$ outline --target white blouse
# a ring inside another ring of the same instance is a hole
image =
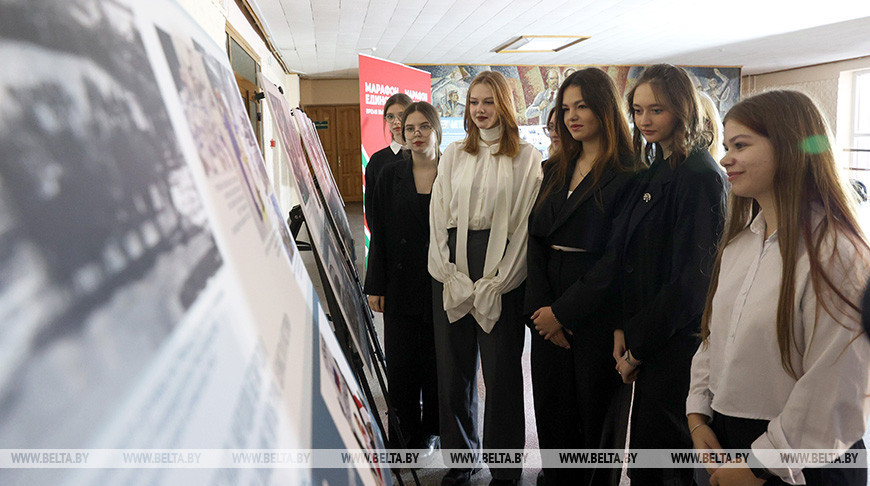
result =
[[[428,267],[431,276],[444,285],[443,301],[449,322],[455,322],[470,312],[483,330],[489,333],[501,314],[501,295],[518,287],[526,277],[526,259],[528,232],[528,218],[541,184],[541,154],[530,144],[521,141],[519,154],[513,158],[493,154],[498,151],[498,143],[488,146],[481,142],[478,154],[473,156],[461,149],[462,142],[454,142],[446,149],[439,162],[438,173],[433,185],[430,208],[430,239]],[[482,278],[473,283],[468,275],[467,254],[467,231],[486,229],[490,231]],[[457,228],[455,264],[449,262],[448,233],[449,228]]]
[[[398,155],[401,150],[404,146],[394,140],[392,140],[389,146],[394,155]]]
[[[692,362],[690,391],[687,400],[687,412],[712,416],[714,410],[722,414],[742,418],[770,420],[767,431],[752,443],[753,452],[765,467],[790,484],[805,484],[801,468],[776,468],[765,450],[792,449],[834,449],[845,451],[863,436],[870,411],[870,341],[861,334],[860,315],[837,299],[836,304],[828,303],[833,315],[819,304],[812,281],[805,246],[801,244],[795,276],[796,285],[792,361],[798,379],[791,378],[782,368],[776,330],[776,312],[782,272],[782,261],[776,233],[764,240],[765,226],[764,215],[760,215],[724,249],[716,294],[713,301],[708,345],[699,347]],[[843,235],[835,239],[839,257],[832,256],[833,237],[824,242],[821,251],[822,266],[842,293],[859,305],[868,273],[868,264]]]

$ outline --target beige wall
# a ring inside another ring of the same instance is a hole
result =
[[[351,104],[359,104],[359,78],[344,78],[342,79],[302,79],[300,86],[301,105],[307,105]]]
[[[857,70],[870,69],[870,56],[862,58],[766,74],[745,76],[742,80],[742,96],[744,97],[772,89],[792,89],[806,93],[814,99],[834,130],[839,145],[844,146],[850,137],[851,111],[851,93],[849,76],[841,76],[841,74]],[[850,93],[841,98],[840,93]]]

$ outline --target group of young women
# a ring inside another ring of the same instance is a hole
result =
[[[630,449],[753,449],[751,461],[738,467],[709,467],[707,472],[670,466],[628,469],[632,485],[751,484],[867,484],[866,468],[780,468],[764,450],[860,448],[870,408],[870,341],[860,335],[860,299],[870,268],[870,249],[856,221],[853,201],[837,170],[825,121],[810,99],[796,92],[776,91],[754,96],[735,105],[724,118],[724,172],[715,161],[718,115],[703,109],[689,76],[680,68],[664,64],[647,67],[627,95],[628,119],[614,81],[597,67],[578,70],[564,80],[547,127],[556,147],[541,165],[539,152],[519,138],[511,90],[501,73],[486,71],[471,81],[466,101],[465,140],[451,144],[439,158],[440,128],[435,109],[425,102],[405,106],[398,142],[408,148],[411,157],[384,168],[371,194],[371,250],[365,285],[372,309],[384,313],[389,388],[406,436],[427,448],[438,435],[444,449],[478,449],[481,443],[476,424],[478,355],[486,388],[483,449],[523,449],[525,439],[521,357],[526,325],[532,328],[531,369],[538,438],[541,450],[621,448],[628,432]],[[557,467],[546,458],[538,484],[611,484],[620,470]],[[517,484],[521,468],[492,468],[492,484]],[[467,484],[477,469],[448,470],[441,484]]]

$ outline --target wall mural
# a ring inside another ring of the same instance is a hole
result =
[[[442,150],[452,141],[464,138],[463,118],[467,90],[474,77],[482,71],[490,70],[502,73],[508,80],[513,91],[517,119],[520,126],[521,136],[544,152],[550,143],[542,129],[548,114],[555,106],[555,101],[559,86],[572,73],[588,65],[520,66],[498,65],[414,65],[419,69],[429,72],[431,76],[432,102],[440,112],[444,133]],[[741,71],[740,67],[684,66],[697,88],[709,94],[723,115],[739,100]],[[598,66],[612,77],[620,91],[624,93],[633,86],[645,66]]]

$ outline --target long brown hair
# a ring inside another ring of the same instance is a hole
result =
[[[463,145],[463,150],[473,155],[478,154],[480,131],[472,118],[470,99],[472,89],[479,84],[484,84],[492,91],[499,123],[502,128],[502,134],[499,143],[499,148],[496,155],[506,155],[514,158],[519,152],[520,138],[515,113],[515,107],[511,91],[506,78],[501,73],[493,71],[484,71],[477,75],[469,85],[466,98],[466,108],[464,116],[464,124],[467,135]]]
[[[558,130],[558,125],[560,122],[556,116],[557,110],[553,108],[548,115],[546,125],[544,125],[548,127],[552,121],[554,127],[553,130]],[[552,158],[556,156],[559,150],[551,141],[548,151],[548,158]],[[548,136],[549,134],[549,127],[548,129]],[[560,146],[561,144],[561,138],[560,140]]]
[[[627,96],[628,112],[634,124],[634,98],[637,88],[644,84],[649,84],[657,101],[675,116],[675,125],[673,133],[672,155],[668,161],[673,169],[684,161],[693,149],[700,147],[709,147],[710,139],[705,139],[702,129],[697,93],[687,73],[681,68],[668,64],[658,64],[646,67]],[[646,150],[644,138],[636,123],[633,133],[633,143],[635,156],[641,161],[646,159]]]
[[[844,235],[862,258],[867,259],[868,245],[857,221],[853,198],[839,172],[831,146],[831,135],[825,120],[811,99],[805,95],[794,91],[771,91],[743,100],[729,110],[724,122],[734,121],[768,139],[773,147],[775,168],[773,180],[778,242],[783,263],[780,292],[777,307],[776,329],[782,367],[790,376],[797,378],[792,362],[791,348],[794,338],[794,312],[796,285],[795,274],[801,243],[805,246],[810,265],[810,275],[817,299],[825,310],[832,314],[832,308],[846,306],[860,314],[859,303],[851,301],[838,286],[843,282],[833,282],[820,255],[822,244],[834,241],[832,257],[841,258],[833,235]],[[758,214],[760,207],[752,198],[741,197],[731,193],[729,197],[726,226],[714,266],[711,286],[708,293],[702,321],[702,338],[706,341],[710,333],[710,318],[724,249]],[[816,210],[824,213],[818,225],[812,216]]]
[[[538,200],[539,205],[551,193],[558,189],[570,179],[569,168],[581,155],[583,150],[582,143],[573,138],[564,121],[565,111],[563,104],[564,93],[571,86],[578,86],[583,96],[583,100],[596,117],[600,124],[601,152],[593,164],[590,174],[593,180],[589,190],[594,190],[605,170],[610,167],[619,172],[633,171],[642,167],[637,163],[626,167],[620,157],[630,156],[632,152],[631,141],[627,123],[616,86],[610,76],[599,68],[585,68],[571,74],[560,87],[557,98],[555,120],[561,142],[561,147],[557,154],[550,158],[545,169],[548,175]]]

